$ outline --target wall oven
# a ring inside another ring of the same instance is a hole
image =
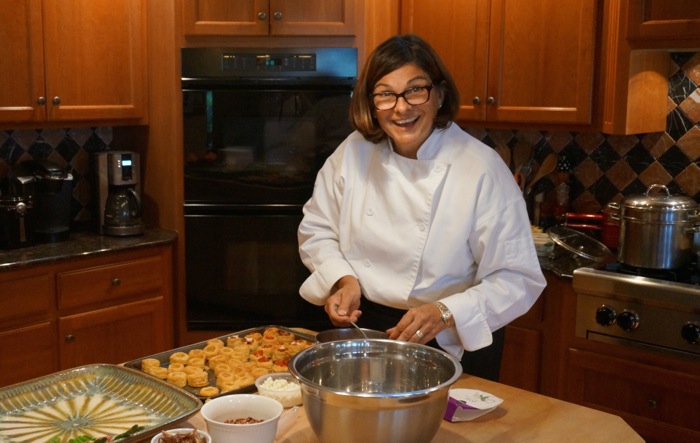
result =
[[[268,324],[324,329],[331,326],[322,308],[311,305],[299,297],[298,288],[309,274],[299,259],[296,231],[302,216],[302,206],[310,196],[317,171],[328,156],[351,131],[348,119],[348,107],[357,72],[357,52],[355,48],[298,48],[284,49],[184,48],[182,52],[182,90],[183,96],[186,287],[188,330],[237,330]]]

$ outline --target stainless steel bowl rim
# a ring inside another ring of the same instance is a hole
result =
[[[456,358],[445,351],[424,345],[413,343],[404,342],[388,339],[346,339],[317,344],[294,355],[290,360],[288,365],[289,371],[302,385],[302,393],[305,386],[318,390],[343,396],[365,398],[390,399],[413,398],[430,394],[437,391],[443,390],[456,382],[462,376],[462,369],[461,362]],[[423,347],[433,352],[443,356],[452,362],[455,368],[455,371],[451,378],[438,385],[428,388],[413,391],[392,393],[373,393],[349,392],[345,390],[332,388],[315,383],[303,377],[296,368],[296,362],[300,357],[318,347],[331,347],[350,342],[354,343],[373,342],[387,343],[410,347]]]

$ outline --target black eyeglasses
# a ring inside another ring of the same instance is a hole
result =
[[[398,99],[402,97],[409,105],[420,105],[426,103],[430,98],[430,93],[434,85],[430,84],[431,85],[413,87],[406,90],[401,93],[385,92],[370,94],[373,104],[377,110],[389,110],[394,108],[398,102]]]

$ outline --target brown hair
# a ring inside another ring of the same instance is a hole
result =
[[[415,64],[429,75],[436,88],[440,88],[444,94],[444,99],[435,119],[435,127],[443,128],[456,118],[459,107],[459,93],[451,75],[437,53],[427,42],[417,35],[408,34],[394,36],[377,47],[370,55],[357,81],[350,104],[350,121],[353,127],[357,130],[370,142],[377,143],[384,140],[387,136],[374,117],[374,106],[370,99],[370,95],[378,81],[386,75],[408,64]]]

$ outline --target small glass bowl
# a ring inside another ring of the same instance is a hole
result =
[[[289,373],[282,372],[280,373],[271,373],[261,376],[256,379],[255,384],[259,394],[279,401],[286,408],[301,405],[302,401],[301,386],[297,379]],[[281,385],[279,389],[272,389],[262,386],[268,378],[274,381],[282,380],[278,383]]]

